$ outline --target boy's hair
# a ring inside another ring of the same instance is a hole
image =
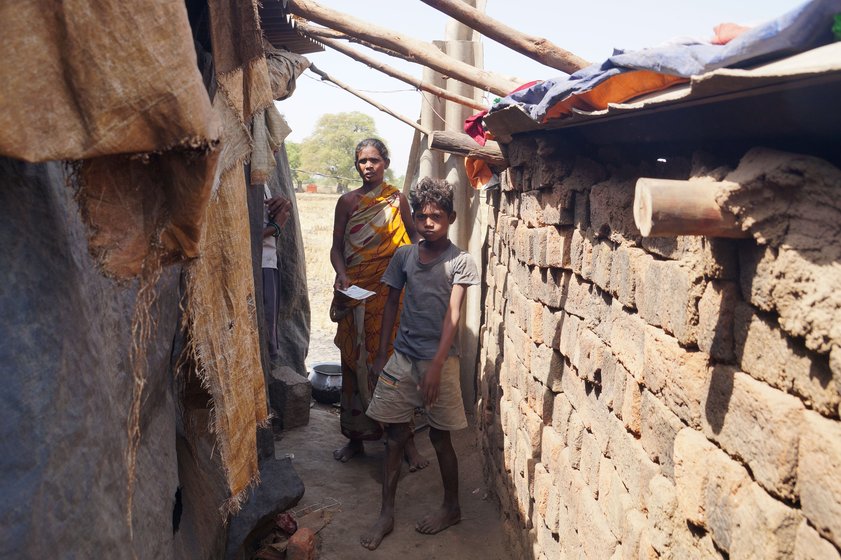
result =
[[[415,188],[410,194],[410,203],[413,213],[421,211],[427,205],[433,203],[439,206],[448,215],[452,213],[454,209],[453,198],[453,188],[451,184],[442,179],[434,179],[429,177],[425,177],[418,182]]]
[[[385,160],[389,160],[389,153],[387,148],[383,142],[376,138],[367,138],[360,141],[357,145],[354,154],[354,164],[358,164],[358,155],[361,150],[366,147],[372,147],[379,151],[381,157]]]

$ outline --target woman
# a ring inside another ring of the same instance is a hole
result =
[[[369,368],[378,351],[380,339],[380,325],[388,289],[380,280],[396,248],[415,241],[416,234],[408,202],[398,189],[384,182],[384,174],[389,165],[388,150],[380,140],[371,138],[360,141],[355,150],[355,166],[363,181],[362,186],[341,196],[336,204],[331,260],[336,273],[335,290],[344,290],[353,284],[376,293],[363,301],[353,300],[337,292],[331,307],[331,318],[338,323],[335,342],[340,350],[342,370],[341,431],[349,440],[347,444],[334,452],[334,459],[345,462],[364,450],[363,440],[379,440],[382,436],[382,426],[365,415],[373,385],[369,378]],[[411,470],[422,469],[429,463],[419,455],[412,439],[407,445],[406,456]]]

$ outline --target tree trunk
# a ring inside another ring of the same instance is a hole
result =
[[[570,74],[589,65],[588,61],[555,45],[547,39],[525,34],[492,18],[461,0],[420,0],[426,4],[463,23],[489,38],[544,65],[557,69]]]
[[[407,56],[409,60],[428,66],[446,75],[483,90],[490,91],[497,95],[504,96],[521,85],[522,81],[479,69],[471,65],[454,59],[446,55],[429,43],[408,37],[358,19],[343,13],[325,8],[310,0],[288,0],[287,7],[288,11],[307,19],[354,36]]]
[[[732,187],[733,183],[711,181],[688,181],[647,178],[639,178],[636,184],[633,210],[635,223],[644,237],[672,237],[680,235],[696,235],[710,237],[739,238],[749,237],[748,233],[742,230],[735,216],[719,206],[715,196],[723,189]]]

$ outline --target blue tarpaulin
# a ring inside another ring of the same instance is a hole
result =
[[[716,45],[705,43],[676,44],[627,52],[618,50],[604,62],[591,65],[570,75],[544,81],[524,90],[513,93],[493,105],[491,112],[518,105],[535,121],[540,122],[557,115],[552,113],[552,108],[573,96],[585,94],[619,75],[641,70],[681,79],[727,67],[743,67],[798,53],[832,42],[833,16],[841,11],[841,0],[812,0],[777,18],[749,30],[725,45]],[[626,91],[624,97],[620,87],[616,98],[607,101],[625,101],[636,93]],[[667,87],[671,82],[664,80],[661,87]]]

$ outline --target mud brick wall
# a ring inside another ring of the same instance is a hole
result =
[[[480,361],[478,410],[489,478],[499,497],[519,558],[814,558],[839,559],[841,547],[841,326],[841,171],[823,161],[759,149],[725,156],[700,153],[672,154],[664,161],[566,145],[549,137],[518,138],[507,147],[511,167],[504,173],[501,190],[489,195],[487,262]],[[639,176],[687,179],[693,177],[738,180],[743,187],[723,202],[751,227],[751,239],[731,240],[687,236],[668,239],[643,239],[633,222],[632,203],[635,182]]]

